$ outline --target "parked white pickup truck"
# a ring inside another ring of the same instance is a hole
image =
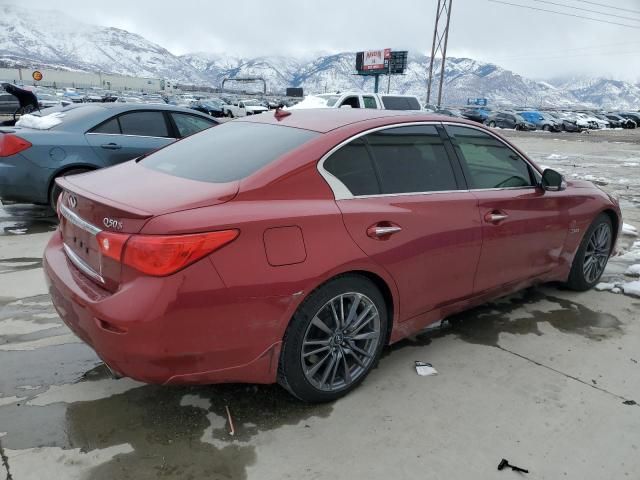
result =
[[[225,104],[223,107],[225,115],[231,117],[242,117],[255,114],[261,113],[269,109],[258,102],[259,101],[248,99],[250,100],[241,100],[232,104]]]
[[[362,108],[377,109],[400,110],[422,110],[418,97],[407,95],[383,94],[352,92],[344,92],[346,93],[323,94],[312,96],[308,96],[301,102],[290,108]]]

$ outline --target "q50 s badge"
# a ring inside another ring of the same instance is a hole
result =
[[[108,217],[104,217],[103,219],[103,223],[106,228],[115,229],[113,230],[121,231],[123,228],[122,222],[119,221]]]

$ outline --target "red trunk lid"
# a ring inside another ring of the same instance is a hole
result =
[[[85,174],[76,175],[56,180],[64,190],[58,205],[61,216],[60,227],[67,255],[72,263],[88,277],[107,290],[116,291],[120,282],[121,263],[101,254],[97,237],[100,231],[134,234],[139,233],[146,222],[152,217],[169,213],[223,203],[232,199],[238,192],[238,182],[218,183],[201,182],[173,176],[146,168],[134,162],[127,163]]]

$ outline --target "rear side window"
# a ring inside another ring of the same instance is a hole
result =
[[[386,96],[382,96],[381,98],[385,109],[392,110],[420,110],[421,108],[419,103],[417,99],[413,97]]]
[[[354,195],[370,195],[379,194],[381,190],[374,170],[372,161],[368,153],[364,140],[360,138],[349,143],[342,147],[327,159],[324,163],[324,168],[342,182],[349,190]]]
[[[375,166],[380,178],[382,193],[386,194],[403,193],[413,193],[456,190],[457,186],[454,173],[443,143],[434,125],[419,125],[417,126],[391,128],[372,133],[366,136],[372,152]]]
[[[92,133],[109,134],[121,134],[121,132],[117,117],[115,117],[97,126],[97,127],[92,130]]]
[[[128,135],[160,137],[168,137],[169,133],[163,113],[158,111],[142,111],[123,114],[118,118],[120,123],[122,134]]]
[[[142,160],[141,164],[152,169],[184,178],[216,183],[235,181],[246,177],[288,152],[317,137],[317,132],[277,125],[233,121],[226,123],[174,143],[156,152]]]
[[[466,171],[471,188],[478,189],[516,187],[531,186],[535,184],[532,180],[531,172],[527,163],[516,152],[494,137],[480,130],[464,127],[447,127],[447,131],[452,135],[454,144],[462,155],[462,159],[466,167]]]
[[[170,113],[176,125],[180,138],[185,137],[199,132],[216,124],[215,122],[210,120],[193,115],[178,113]]]

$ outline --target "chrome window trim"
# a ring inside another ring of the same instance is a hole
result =
[[[75,253],[73,251],[66,243],[63,243],[63,248],[69,259],[78,269],[91,278],[103,284],[106,283],[103,277],[95,271]]]
[[[123,137],[146,138],[163,139],[170,140],[177,140],[177,138],[175,137],[168,137],[148,136],[142,135],[120,134],[106,133],[94,132],[86,132],[85,135],[95,135],[114,136]]]
[[[95,236],[102,231],[102,230],[88,222],[83,219],[63,204],[60,204],[60,210],[61,214],[68,220],[75,225],[80,228]]]
[[[335,200],[347,200],[364,198],[367,199],[372,198],[402,196],[417,195],[424,195],[489,191],[537,189],[537,185],[513,187],[488,188],[474,189],[464,189],[440,191],[416,192],[364,195],[353,195],[344,183],[324,168],[324,162],[334,153],[348,143],[370,133],[391,128],[411,126],[428,125],[436,126],[441,125],[445,126],[447,125],[471,128],[488,134],[505,146],[520,158],[536,172],[541,175],[541,172],[525,157],[514,149],[501,138],[489,130],[485,128],[467,124],[449,121],[418,121],[414,122],[406,122],[374,128],[359,133],[347,139],[335,146],[320,159],[317,164],[317,169],[322,177],[327,181],[334,194]]]

